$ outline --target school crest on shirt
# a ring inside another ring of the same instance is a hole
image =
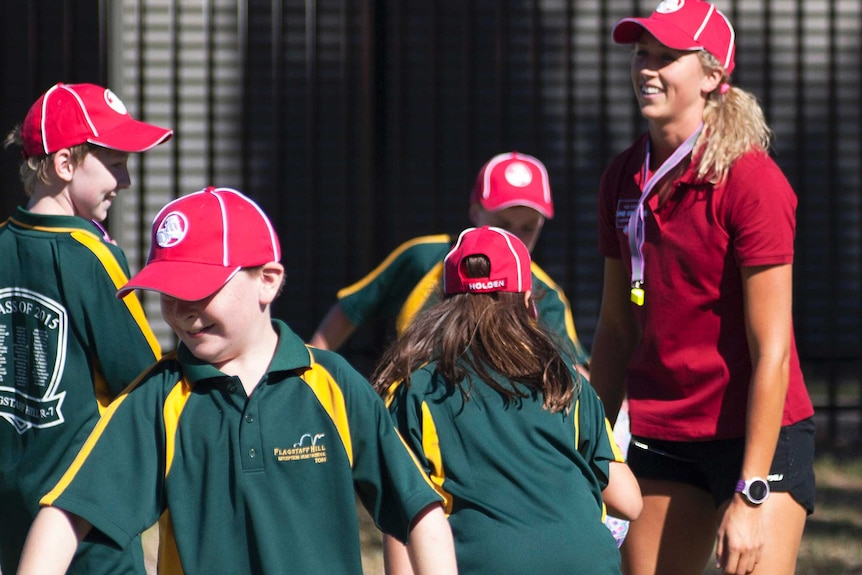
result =
[[[685,0],[662,0],[656,8],[655,11],[658,13],[667,14],[675,12],[681,9],[685,5]]]
[[[65,355],[68,333],[68,322],[66,310],[57,302],[37,292],[22,288],[0,288],[0,416],[7,421],[21,434],[32,428],[47,428],[61,424],[64,420],[61,409],[66,392],[58,392],[58,387],[62,379],[65,363]]]
[[[322,441],[326,436],[322,433],[304,433],[291,447],[283,448],[276,447],[273,451],[274,456],[278,462],[291,462],[307,460],[312,460],[316,463],[325,463],[327,459],[326,444]]]

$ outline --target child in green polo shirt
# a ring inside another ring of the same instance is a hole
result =
[[[332,305],[310,339],[311,344],[322,349],[338,350],[360,325],[366,325],[377,319],[393,320],[396,333],[401,334],[418,311],[437,302],[435,289],[442,274],[442,261],[456,238],[447,234],[416,237],[400,245],[365,277],[337,292],[338,301]],[[544,224],[554,216],[550,179],[545,165],[538,159],[528,154],[513,151],[495,155],[484,164],[478,173],[469,198],[468,214],[471,224],[478,227],[486,225],[500,227],[514,234],[532,250],[539,240]],[[539,321],[572,347],[573,357],[586,374],[590,357],[578,338],[569,302],[562,288],[536,263],[532,262],[533,280],[535,288]]]
[[[445,501],[445,509],[453,529],[459,571],[473,575],[512,573],[523,575],[557,573],[592,575],[620,574],[620,556],[613,535],[603,524],[605,502],[620,516],[635,519],[642,505],[636,480],[623,462],[596,393],[536,317],[529,251],[517,237],[499,228],[485,227],[465,230],[444,260],[442,301],[418,314],[402,336],[385,352],[371,381],[381,394],[385,394],[394,420]],[[403,547],[387,537],[385,555],[390,575],[409,573]],[[610,483],[614,485],[603,503],[603,492]]]
[[[146,152],[171,138],[172,130],[134,119],[116,93],[100,85],[59,83],[49,88],[32,104],[22,123],[7,135],[6,146],[21,147],[20,175],[26,200],[0,227],[0,518],[0,570],[9,575],[15,573],[29,527],[38,512],[40,498],[55,485],[110,402],[162,353],[136,297],[116,300],[115,291],[127,281],[131,271],[124,253],[107,235],[101,224],[118,195],[123,195],[132,183],[127,165],[130,153]],[[120,552],[113,546],[88,543],[80,546],[69,573],[73,575],[145,575],[145,563],[139,539]]]
[[[396,432],[384,405],[367,381],[336,353],[309,348],[286,324],[270,317],[270,305],[280,292],[284,278],[278,239],[270,221],[254,202],[233,189],[208,188],[170,202],[156,215],[148,264],[119,291],[119,298],[138,288],[160,292],[163,316],[182,343],[145,373],[112,404],[57,487],[42,499],[43,507],[28,537],[19,574],[63,573],[79,540],[93,531],[121,546],[158,518],[161,526],[160,573],[243,573],[362,574],[356,493],[384,533],[407,543],[417,573],[456,573],[452,537],[437,494]]]
[[[403,243],[394,250],[373,270],[360,280],[338,291],[338,300],[330,308],[310,339],[311,344],[322,349],[339,350],[358,327],[382,319],[394,321],[395,334],[400,335],[419,312],[438,302],[444,259],[457,237],[447,234],[415,237]],[[555,212],[549,175],[546,167],[537,157],[515,151],[494,155],[479,170],[470,193],[468,212],[470,222],[476,227],[491,226],[502,228],[516,236],[532,251],[539,240],[545,222],[553,218]],[[535,261],[531,261],[533,294],[539,322],[564,345],[571,348],[572,357],[582,375],[589,376],[589,355],[579,339],[568,299],[563,290]],[[628,521],[608,515],[606,522],[621,546],[628,526]],[[624,449],[629,443],[625,406],[617,417],[621,422],[615,427]]]

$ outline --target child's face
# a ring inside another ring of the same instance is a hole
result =
[[[120,190],[130,187],[130,178],[127,166],[128,153],[102,148],[95,148],[75,167],[73,175],[67,185],[69,197],[75,215],[100,222],[104,221],[113,200]]]
[[[272,262],[262,269],[240,270],[220,289],[209,297],[193,302],[181,300],[161,294],[161,311],[164,319],[195,357],[212,364],[226,373],[231,374],[231,365],[249,359],[259,343],[268,335],[273,333],[268,305],[275,297],[284,272],[280,265]],[[178,281],[194,281],[193,278],[177,278]]]
[[[494,212],[487,211],[478,204],[474,204],[471,208],[471,220],[476,227],[493,226],[501,228],[511,233],[520,239],[531,252],[538,241],[545,219],[540,213],[530,207],[522,206],[515,206]]]

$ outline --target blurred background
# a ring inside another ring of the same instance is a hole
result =
[[[596,240],[596,194],[603,166],[644,129],[631,91],[627,48],[612,44],[609,29],[619,17],[649,14],[657,0],[173,0],[2,0],[0,11],[0,130],[10,131],[42,92],[56,82],[94,82],[112,87],[136,117],[175,128],[173,141],[131,161],[133,184],[113,207],[108,226],[137,271],[147,255],[151,219],[164,202],[210,185],[236,187],[256,199],[272,218],[282,241],[288,284],[274,311],[307,339],[334,300],[338,289],[361,278],[401,242],[420,234],[456,233],[466,226],[469,190],[482,163],[499,152],[516,150],[538,156],[549,169],[557,216],[547,224],[533,256],[568,293],[581,341],[590,348],[599,305],[602,264]],[[835,451],[862,447],[862,75],[862,4],[857,0],[716,0],[737,28],[737,67],[732,81],[757,95],[775,132],[774,155],[799,195],[794,310],[798,347],[817,410],[821,445]],[[382,323],[361,328],[341,352],[366,373],[391,335]],[[0,215],[4,220],[24,198],[17,176],[18,155],[10,150],[0,154]],[[159,317],[157,300],[150,297],[144,303],[166,350],[175,344]]]

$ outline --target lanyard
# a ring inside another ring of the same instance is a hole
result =
[[[702,129],[702,123],[662,164],[652,177],[649,177],[650,149],[650,142],[647,138],[646,151],[643,167],[642,180],[643,184],[642,193],[635,209],[630,216],[627,227],[628,239],[631,255],[632,272],[631,277],[631,301],[640,307],[644,305],[644,263],[643,248],[645,232],[644,213],[644,203],[655,185],[684,159],[690,154]]]

